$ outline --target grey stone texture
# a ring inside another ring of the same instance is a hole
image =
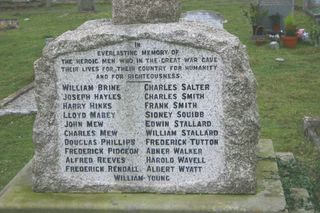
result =
[[[303,124],[303,128],[305,136],[306,137],[312,142],[319,148],[320,148],[320,118],[318,117],[310,117],[306,116],[308,117],[304,117]]]
[[[288,152],[276,152],[276,156],[277,160],[279,160],[281,164],[286,165],[288,165],[292,163],[295,163],[295,158],[293,154],[294,153]]]
[[[194,213],[232,213],[236,212],[243,213],[253,212],[270,213],[283,213],[287,212],[285,198],[278,172],[278,168],[274,156],[271,140],[260,140],[257,151],[259,159],[257,165],[257,193],[253,195],[204,195],[180,194],[168,195],[144,193],[50,193],[36,193],[31,190],[32,183],[31,176],[31,162],[27,165],[19,173],[0,193],[0,213],[14,212],[19,213],[42,213],[46,212],[59,213],[96,213],[115,212],[120,213],[135,212],[152,213],[150,212],[165,213],[179,213],[183,212]]]
[[[33,83],[19,90],[13,94],[4,99],[0,101],[0,116],[2,116],[14,114],[23,115],[27,114],[36,113],[37,109],[35,101],[34,91],[34,87]]]
[[[111,20],[107,19],[100,19],[96,20],[91,20],[84,23],[76,29],[79,30],[86,30],[99,28],[103,26],[110,25],[112,24]]]
[[[16,99],[9,103],[3,108],[6,109],[10,109],[23,110],[23,109],[32,111],[36,111],[36,106],[34,94],[34,90],[32,89],[24,93],[19,95]]]
[[[44,48],[42,57],[35,62],[36,99],[39,108],[34,127],[34,133],[35,155],[33,161],[33,189],[37,192],[44,192],[48,191],[57,192],[83,191],[88,192],[124,191],[137,192],[186,193],[193,193],[197,192],[208,193],[233,194],[256,193],[256,146],[259,136],[259,129],[258,114],[256,104],[256,81],[249,65],[246,49],[237,38],[224,30],[211,27],[207,25],[195,23],[178,23],[131,25],[100,25],[101,20],[96,23],[92,21],[86,24],[87,28],[81,27],[74,31],[68,31],[51,42]],[[95,182],[88,182],[85,175],[78,179],[66,178],[61,174],[58,161],[60,154],[59,147],[57,118],[55,114],[58,95],[57,90],[57,74],[54,67],[55,61],[59,56],[77,52],[83,52],[106,46],[118,44],[125,42],[144,39],[152,40],[210,51],[218,54],[221,58],[224,67],[222,77],[222,90],[223,98],[222,102],[223,112],[222,116],[224,137],[224,168],[217,181],[181,187],[166,186],[158,187],[138,187],[134,184],[111,186],[107,183]]]
[[[0,19],[0,31],[6,30],[15,29],[19,28],[19,21],[16,19]]]
[[[291,196],[294,201],[294,210],[290,212],[295,213],[314,213],[315,211],[309,194],[307,190],[303,188],[291,188],[290,191]]]
[[[95,0],[78,0],[78,8],[79,12],[94,12],[96,10],[95,7]]]
[[[183,16],[180,19],[180,21],[188,21],[197,22],[206,23],[216,28],[223,28],[224,21],[225,21],[223,16],[217,13],[212,12],[203,10],[198,10],[200,11],[189,11],[181,15]]]
[[[112,16],[112,20],[114,24],[126,24],[147,23],[162,23],[175,22],[179,20],[180,14],[180,10],[178,0],[112,0],[113,7]]]

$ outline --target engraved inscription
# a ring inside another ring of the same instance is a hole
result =
[[[108,184],[132,184],[148,186],[174,185],[192,182],[216,180],[224,167],[224,144],[222,89],[223,61],[217,53],[148,39],[121,43],[84,52],[74,53],[58,57],[55,64],[58,78],[58,95],[56,116],[59,124],[59,147],[62,153],[59,160],[60,169],[65,177],[71,177],[76,179],[78,174],[86,174],[87,180],[92,182],[99,181]]]

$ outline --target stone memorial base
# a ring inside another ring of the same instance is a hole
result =
[[[285,207],[286,204],[284,194],[278,173],[278,169],[271,139],[269,140],[260,140],[257,154],[258,158],[257,171],[257,193],[253,195],[212,195],[190,194],[162,194],[140,193],[98,193],[94,194],[66,193],[35,193],[32,191],[31,174],[31,163],[29,162],[3,190],[0,194],[0,213],[7,213],[20,212],[27,213],[59,213],[66,212],[70,213],[75,212],[79,213],[86,212],[94,213],[101,212],[118,212],[184,212],[188,213],[215,212],[286,212]]]

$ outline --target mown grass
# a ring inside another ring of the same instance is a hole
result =
[[[31,159],[33,155],[32,134],[32,127],[34,119],[34,116],[9,116],[1,117],[0,122],[0,185],[0,190],[6,185],[27,162]]]
[[[27,9],[0,11],[0,18],[14,18],[19,20],[21,26],[16,30],[0,31],[0,99],[1,99],[32,82],[34,78],[33,67],[33,62],[41,56],[41,51],[44,46],[46,37],[55,37],[68,30],[74,29],[87,20],[111,17],[111,4],[105,4],[99,5],[97,13],[78,13],[76,5],[65,5],[55,6],[49,9],[44,8],[34,9]],[[34,120],[34,116],[8,116],[4,117],[0,117],[0,191],[33,156],[32,133],[32,128]]]
[[[251,28],[248,22],[242,15],[242,8],[246,8],[250,1],[246,0],[239,1],[235,0],[182,0],[183,11],[194,10],[209,10],[221,13],[228,21],[225,25],[226,29],[240,38],[243,44],[247,46],[251,66],[259,84],[257,92],[261,126],[261,138],[272,138],[276,151],[291,151],[307,167],[308,175],[313,185],[313,191],[316,195],[320,191],[319,174],[318,170],[320,163],[316,157],[319,153],[312,144],[305,140],[301,129],[303,116],[320,116],[320,49],[307,44],[299,44],[296,49],[281,48],[277,50],[270,50],[267,45],[257,46],[250,40]],[[86,20],[111,17],[111,4],[98,5],[98,13],[78,13],[75,5],[55,6],[49,10],[44,8],[13,11],[0,11],[1,18],[18,18],[20,22],[20,29],[0,32],[0,99],[31,82],[33,78],[33,63],[41,54],[45,37],[54,37],[67,30],[74,29]],[[0,118],[0,126],[2,134],[0,136],[0,147],[7,152],[18,153],[25,157],[5,155],[1,159],[1,171],[13,170],[12,159],[18,158],[20,162],[25,162],[32,156],[25,151],[32,149],[31,137],[22,137],[29,149],[16,151],[16,147],[6,143],[11,137],[15,138],[19,130],[30,136],[33,116],[29,117],[10,117]],[[298,6],[295,15],[299,27],[308,30],[311,25],[310,18],[301,11],[302,0],[297,0]],[[19,121],[24,124],[19,129],[13,125],[11,129],[6,125],[13,120]],[[10,180],[12,175],[0,179],[0,187]],[[274,60],[278,57],[282,57],[286,61],[280,64]],[[16,173],[22,164],[16,167]],[[24,21],[27,17],[30,21]]]
[[[111,18],[111,5],[109,4],[99,5],[97,13],[78,13],[76,5],[62,5],[53,7],[49,9],[44,8],[36,9],[24,9],[13,11],[0,11],[0,18],[14,18],[19,20],[20,26],[18,30],[0,31],[0,77],[0,99],[1,99],[12,93],[31,82],[34,78],[33,71],[33,62],[40,57],[42,49],[45,43],[45,39],[49,37],[55,37],[68,30],[74,29],[88,19]]]
[[[320,49],[307,44],[301,44],[295,49],[280,48],[279,50],[272,50],[267,45],[261,46],[257,46],[250,40],[251,27],[246,19],[242,16],[242,8],[246,8],[250,1],[239,1],[231,0],[227,1],[217,0],[213,1],[209,0],[184,0],[184,10],[188,10],[203,9],[216,11],[222,14],[228,22],[225,24],[225,28],[230,32],[238,36],[242,42],[246,45],[249,55],[251,67],[255,74],[259,85],[258,90],[258,103],[261,120],[261,138],[272,138],[276,151],[291,151],[303,158],[304,152],[310,151],[301,131],[302,120],[304,116],[320,116],[320,94],[319,90],[320,82]],[[311,25],[310,18],[299,10],[294,12],[299,27],[308,29]],[[285,59],[285,62],[280,64],[274,58],[281,57]],[[303,2],[297,1],[301,4]]]

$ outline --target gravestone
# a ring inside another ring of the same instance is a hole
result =
[[[303,128],[305,137],[309,139],[312,142],[318,147],[320,147],[320,118],[312,117],[305,116],[303,120]]]
[[[15,29],[19,28],[19,21],[16,19],[0,19],[0,31],[4,30]]]
[[[304,9],[314,9],[320,7],[320,0],[304,0]]]
[[[91,12],[95,11],[95,0],[78,0],[78,8],[79,12]]]
[[[271,30],[272,28],[272,23],[270,18],[268,17],[270,16],[278,14],[280,15],[280,25],[282,30],[284,30],[284,21],[285,17],[294,13],[294,0],[259,0],[259,4],[261,8],[262,9],[269,12],[268,13],[267,16],[263,18],[262,22],[263,28]]]
[[[304,0],[303,4],[303,8],[305,12],[306,12],[313,17],[316,21],[316,22],[320,23],[320,0]]]
[[[220,14],[202,10],[198,11],[189,11],[183,14],[181,19],[179,20],[182,21],[190,21],[204,23],[211,25],[212,27],[219,28],[223,28],[224,18]]]
[[[255,193],[256,179],[256,146],[258,142],[259,128],[256,104],[256,81],[250,68],[245,47],[240,43],[239,39],[222,29],[193,22],[176,22],[175,1],[152,1],[152,11],[170,11],[171,16],[164,17],[163,13],[150,15],[147,4],[143,1],[114,1],[114,24],[103,21],[93,21],[73,31],[68,31],[51,42],[44,48],[42,57],[35,62],[36,97],[38,105],[38,112],[34,127],[35,156],[33,162],[33,189],[37,192],[108,192],[113,191],[136,192],[183,193],[209,193],[234,194]],[[122,12],[129,9],[120,7],[131,3],[139,3],[128,17],[123,17]],[[133,24],[139,22],[149,22],[171,22],[173,23]]]

